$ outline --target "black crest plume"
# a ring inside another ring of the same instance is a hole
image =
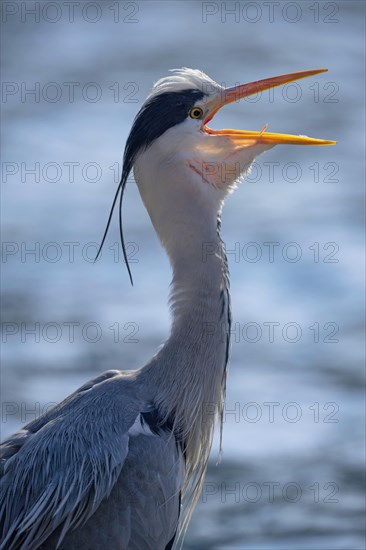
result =
[[[124,239],[122,221],[122,205],[124,193],[128,177],[133,167],[138,153],[149,147],[153,141],[159,137],[170,128],[184,121],[187,117],[190,110],[198,100],[202,99],[205,94],[197,89],[187,89],[187,90],[172,92],[164,92],[154,96],[144,104],[138,113],[134,121],[124,150],[122,174],[112,205],[106,227],[95,261],[99,257],[107,235],[115,207],[119,196],[119,229],[123,254],[132,286],[133,281],[130,267],[128,261]]]

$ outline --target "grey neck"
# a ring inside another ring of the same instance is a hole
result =
[[[229,350],[231,311],[226,257],[220,235],[218,221],[216,226],[202,238],[189,236],[190,246],[182,246],[189,239],[182,229],[180,250],[169,250],[173,271],[172,290],[170,300],[173,317],[173,321],[170,336],[163,347],[145,368],[149,381],[149,387],[154,380],[156,399],[164,415],[174,417],[181,431],[186,432],[192,429],[192,425],[210,420],[206,417],[210,415],[213,423],[216,414],[222,410],[225,388],[225,379]]]

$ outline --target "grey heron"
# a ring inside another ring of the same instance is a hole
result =
[[[132,168],[144,204],[172,266],[173,277],[170,301],[173,319],[170,335],[165,344],[145,366],[135,371],[109,371],[86,383],[63,401],[10,437],[2,445],[1,549],[103,549],[160,550],[173,548],[182,539],[201,490],[209,457],[216,420],[222,425],[226,377],[229,354],[231,313],[227,259],[220,235],[221,213],[224,200],[248,170],[258,155],[278,144],[329,145],[336,142],[265,131],[213,130],[206,125],[221,107],[251,94],[325,71],[324,69],[294,73],[225,89],[199,70],[183,68],[174,70],[156,83],[136,116],[125,147],[122,177],[107,225],[107,231],[118,196],[121,202],[127,178]],[[218,338],[206,328],[218,323],[225,325],[226,339]]]

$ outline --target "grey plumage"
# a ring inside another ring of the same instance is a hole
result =
[[[139,397],[139,383],[136,377],[116,371],[110,371],[83,386],[63,402],[41,418],[30,423],[20,432],[3,444],[3,467],[1,487],[4,492],[1,504],[2,529],[4,536],[1,548],[45,549],[110,548],[165,548],[176,532],[179,514],[179,483],[182,465],[182,454],[173,435],[156,425],[157,433],[153,433],[141,417],[141,411],[148,413],[152,408]]]
[[[220,218],[225,197],[232,191],[258,155],[279,143],[314,145],[327,145],[333,142],[298,136],[253,131],[213,130],[206,125],[223,105],[265,89],[319,73],[323,70],[301,72],[224,89],[199,70],[180,69],[157,82],[135,121],[125,151],[122,177],[111,210],[120,194],[120,204],[128,174],[132,168],[142,198],[158,236],[168,255],[173,273],[170,302],[173,319],[169,339],[149,363],[137,371],[110,371],[87,383],[57,406],[9,438],[2,446],[0,523],[2,527],[0,550],[30,550],[59,548],[63,550],[168,550],[182,540],[201,490],[210,453],[216,419],[222,423],[230,340],[231,314],[227,260],[220,234]]]

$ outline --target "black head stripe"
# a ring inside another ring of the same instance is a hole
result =
[[[145,103],[137,115],[135,119],[125,147],[124,160],[124,168],[130,170],[139,151],[146,149],[151,143],[162,135],[169,129],[182,122],[186,119],[190,110],[198,100],[202,99],[206,95],[198,89],[189,89],[178,92],[164,92],[153,97]]]

